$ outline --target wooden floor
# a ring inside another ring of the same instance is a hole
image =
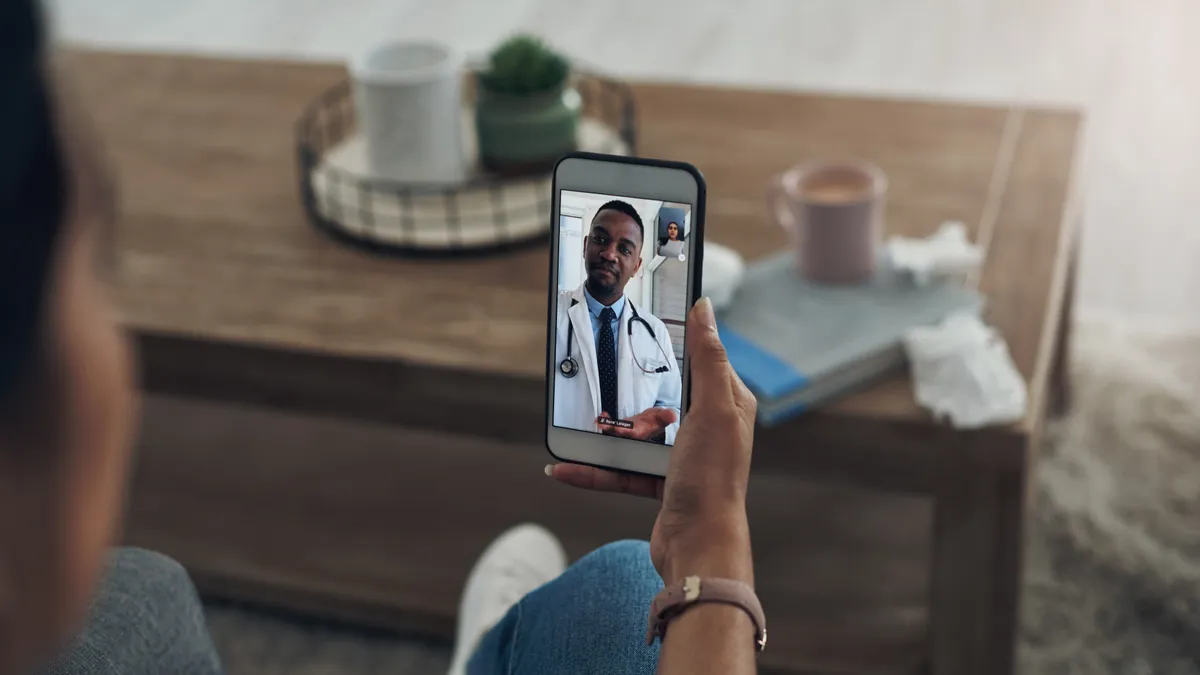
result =
[[[1002,102],[1033,101],[1082,107],[1090,117],[1086,162],[1088,182],[1079,307],[1082,312],[1140,316],[1168,323],[1200,324],[1200,188],[1200,77],[1200,42],[1193,37],[1200,20],[1200,4],[1192,0],[663,0],[345,0],[199,0],[181,5],[144,0],[53,0],[65,39],[113,46],[341,60],[369,43],[390,38],[427,38],[445,41],[470,54],[479,54],[511,31],[528,30],[541,34],[579,60],[628,77],[678,79],[739,85]]]

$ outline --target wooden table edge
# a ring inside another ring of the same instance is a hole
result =
[[[1054,347],[1064,326],[1059,316],[1068,309],[1067,297],[1073,291],[1067,285],[1075,283],[1071,270],[1075,262],[1078,240],[1082,237],[1083,197],[1084,181],[1080,170],[1084,148],[1083,140],[1085,127],[1081,118],[1071,163],[1071,186],[1059,226],[1058,248],[1050,291],[1050,298],[1043,321],[1034,373],[1030,378],[1026,413],[1021,422],[1021,428],[1033,437],[1039,436],[1048,411],[1047,406],[1051,378],[1059,352]]]

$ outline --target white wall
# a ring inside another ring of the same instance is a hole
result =
[[[647,235],[642,247],[642,267],[626,286],[626,295],[642,306],[651,307],[654,281],[648,276],[649,265],[654,257],[654,227],[655,217],[662,204],[662,201],[631,198],[620,196],[573,192],[564,192],[561,201],[561,209],[583,212],[582,221],[585,234],[589,231],[592,220],[601,206],[612,199],[620,199],[632,205],[642,218]],[[586,278],[586,268],[581,265],[579,269],[579,277],[571,287],[578,287]]]
[[[652,313],[667,322],[667,329],[671,339],[675,354],[682,368],[682,361],[684,337],[684,327],[677,323],[686,320],[687,304],[687,263],[674,258],[665,258],[652,275],[655,282],[654,303],[652,307]]]

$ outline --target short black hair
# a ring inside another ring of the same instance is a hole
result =
[[[619,212],[630,217],[638,226],[642,241],[644,242],[644,228],[642,220],[635,208],[630,204],[621,200],[611,200],[600,207],[596,215],[605,210],[611,210]],[[596,220],[594,216],[593,223]]]
[[[51,83],[45,71],[44,36],[42,8],[36,0],[7,0],[0,3],[0,404],[14,396],[35,358],[47,297],[48,279],[56,243],[66,213],[67,180],[51,102]]]

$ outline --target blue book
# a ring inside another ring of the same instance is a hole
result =
[[[758,413],[761,424],[772,425],[822,403],[872,383],[905,366],[902,338],[913,327],[935,324],[955,312],[979,313],[984,305],[981,294],[949,282],[918,287],[904,274],[893,270],[883,257],[872,281],[857,285],[823,285],[804,280],[794,270],[794,255],[788,251],[751,265],[731,305],[718,314],[718,328],[732,366],[759,400]]]

